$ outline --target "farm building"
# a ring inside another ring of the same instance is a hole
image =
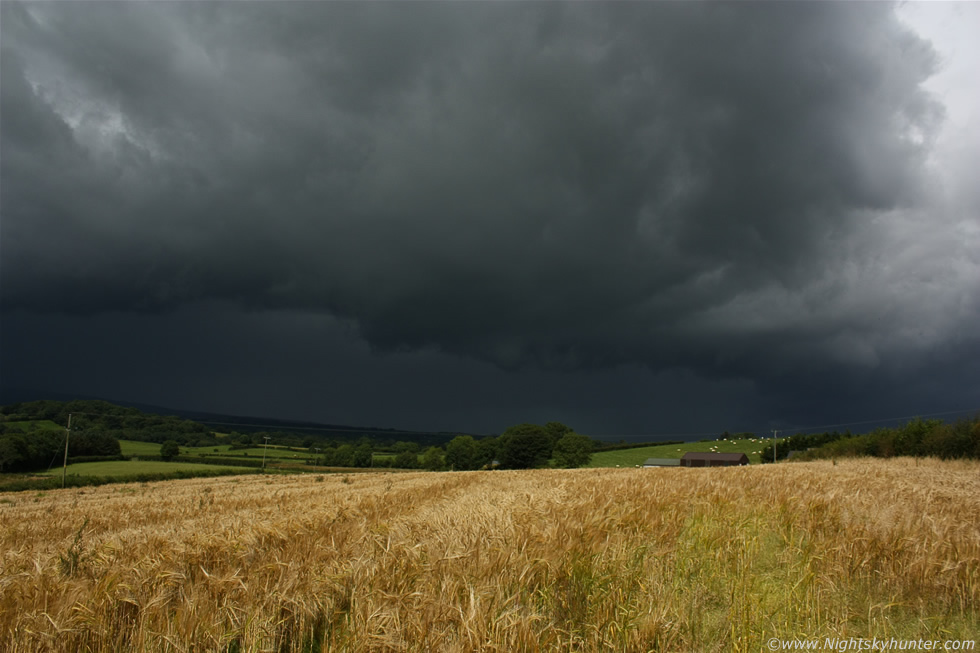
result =
[[[704,467],[727,466],[736,466],[749,464],[748,456],[744,453],[726,453],[704,452],[686,452],[681,459],[681,465],[687,467]]]
[[[680,459],[654,458],[649,458],[644,462],[643,467],[664,467],[679,466],[681,463]]]

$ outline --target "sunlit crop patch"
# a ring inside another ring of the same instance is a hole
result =
[[[980,463],[903,459],[699,469],[601,469],[488,472],[227,477],[0,495],[0,649],[12,651],[202,650],[206,651],[421,650],[573,650],[758,651],[770,637],[848,636],[967,638],[980,631]]]

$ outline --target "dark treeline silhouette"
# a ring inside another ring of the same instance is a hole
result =
[[[552,463],[560,467],[578,467],[588,462],[597,443],[559,422],[514,425],[498,436],[432,434],[409,441],[395,438],[410,436],[415,432],[388,431],[373,439],[352,429],[341,434],[275,431],[217,434],[204,424],[180,417],[147,414],[134,407],[123,407],[99,400],[39,401],[11,404],[0,408],[0,471],[30,471],[50,467],[63,449],[69,413],[71,418],[70,458],[77,460],[121,455],[119,440],[142,441],[168,445],[168,452],[160,452],[163,459],[177,459],[181,447],[213,447],[230,444],[228,455],[249,456],[245,449],[270,446],[304,453],[305,463],[327,467],[380,467],[466,470],[502,467],[515,469],[543,467]],[[220,457],[219,451],[194,454],[209,459]]]
[[[162,443],[168,440],[175,440],[186,446],[192,446],[200,439],[209,439],[213,442],[211,430],[205,425],[175,416],[166,416],[144,413],[136,408],[124,407],[100,400],[80,400],[67,402],[42,400],[8,405],[0,408],[0,413],[3,417],[0,428],[10,430],[9,422],[50,420],[60,427],[66,427],[71,413],[72,436],[77,432],[95,432],[107,434],[117,439]]]
[[[866,456],[881,457],[906,456],[927,456],[949,459],[963,458],[980,459],[980,416],[949,423],[939,419],[923,420],[917,418],[897,428],[879,428],[862,435],[836,432],[806,435],[794,435],[779,442],[776,449],[776,460],[784,459],[794,450],[793,460],[809,460],[844,457]],[[772,443],[762,450],[761,457],[763,462],[773,462]]]
[[[65,431],[61,429],[40,428],[35,424],[30,424],[25,427],[0,423],[0,472],[25,472],[48,468],[56,462],[61,463],[65,454]],[[109,457],[118,457],[121,453],[119,441],[111,435],[99,429],[74,429],[69,440],[67,454],[71,460],[76,461],[80,459],[103,459]]]

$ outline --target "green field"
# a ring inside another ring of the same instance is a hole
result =
[[[674,458],[679,459],[688,451],[706,452],[713,451],[721,453],[746,453],[751,463],[761,463],[758,452],[772,440],[756,439],[713,440],[709,441],[666,445],[660,445],[618,450],[594,453],[588,467],[629,467],[642,466],[647,458]]]
[[[136,441],[120,440],[121,454],[126,457],[143,456],[159,456],[161,446],[159,443]],[[198,447],[180,447],[181,455],[195,455],[200,454],[227,455],[230,449],[230,445],[216,445],[218,446]]]
[[[212,472],[220,470],[240,470],[244,473],[255,471],[248,468],[191,463],[151,461],[106,461],[102,462],[77,463],[67,466],[67,475],[88,476],[125,476],[139,474],[164,474],[174,472],[186,472],[191,471]],[[43,474],[49,476],[59,476],[63,473],[61,468],[53,468]]]
[[[261,459],[264,452],[267,459],[272,460],[287,460],[301,462],[311,458],[311,454],[306,451],[297,451],[270,446],[265,452],[262,446],[245,449],[231,449],[227,444],[216,447],[180,447],[183,455],[220,455],[224,457],[243,457],[251,459]],[[213,449],[218,449],[220,453],[216,453]]]
[[[687,451],[709,451],[746,453],[751,463],[760,463],[758,452],[772,440],[751,439],[714,440],[703,442],[650,446],[594,453],[589,467],[630,467],[641,466],[647,458],[681,458]],[[270,446],[266,448],[259,446],[242,449],[232,449],[229,444],[203,447],[180,447],[182,456],[217,456],[253,460],[262,459],[264,453],[269,462],[287,462],[304,463],[314,456],[306,451]],[[120,440],[122,455],[128,457],[159,456],[160,444],[147,442]],[[29,424],[37,424],[36,428],[48,430],[64,430],[60,426],[48,420],[32,422],[12,422],[8,424],[27,429]],[[374,460],[393,458],[395,454],[375,453]],[[128,469],[117,473],[139,473],[144,470],[132,470]],[[101,472],[87,472],[91,474],[101,474]],[[175,463],[156,463],[161,464],[179,464]]]
[[[180,446],[181,455],[218,455],[223,456],[234,455],[237,451],[232,449],[230,445],[213,445],[215,446],[193,447]]]
[[[157,443],[123,440],[119,440],[122,455],[129,457],[149,455],[155,456],[160,454],[161,445]]]
[[[262,459],[263,453],[263,447],[254,447],[246,449],[232,449],[230,445],[218,445],[214,446],[194,447],[180,446],[180,454],[186,456],[210,456],[256,458]],[[138,456],[159,456],[161,445],[157,443],[120,440],[122,455],[129,457]],[[300,461],[305,461],[311,455],[304,451],[292,451],[287,449],[270,446],[267,452],[267,459],[280,459]]]
[[[16,421],[6,422],[5,425],[8,428],[18,428],[28,433],[33,428],[37,430],[65,432],[65,426],[57,424],[50,420],[34,420],[32,421]]]

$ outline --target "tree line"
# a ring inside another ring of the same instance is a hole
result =
[[[120,456],[119,439],[163,444],[160,457],[171,459],[180,454],[180,447],[208,447],[230,444],[232,449],[246,449],[267,444],[305,450],[311,463],[330,467],[380,467],[464,470],[489,468],[522,469],[548,466],[577,467],[588,463],[598,443],[559,422],[549,422],[543,425],[525,423],[510,427],[498,436],[457,435],[441,446],[434,445],[424,448],[417,442],[377,442],[364,435],[354,442],[279,431],[229,434],[220,438],[203,424],[177,417],[146,414],[138,409],[123,407],[99,400],[82,400],[70,402],[48,401],[25,402],[0,407],[0,471],[29,471],[50,467],[64,447],[65,431],[61,428],[72,415],[72,433],[69,443],[69,457]],[[45,420],[55,425],[41,426]]]
[[[559,422],[549,422],[543,425],[525,423],[509,427],[500,436],[477,439],[470,436],[458,436],[446,444],[444,456],[444,468],[456,470],[469,470],[496,467],[504,469],[523,469],[546,467],[552,460],[555,467],[566,468],[580,467],[590,462],[593,451],[593,441],[585,435],[578,434],[571,428]]]
[[[558,422],[549,422],[543,425],[525,423],[510,427],[498,436],[475,437],[470,435],[458,435],[443,446],[430,446],[422,450],[416,442],[395,442],[392,456],[376,459],[370,443],[365,441],[358,445],[346,444],[331,446],[317,452],[314,463],[326,466],[387,467],[406,469],[416,468],[436,470],[523,469],[546,467],[553,462],[554,466],[565,468],[579,467],[590,462],[593,449],[593,441],[586,436],[576,433],[569,427]]]
[[[905,456],[951,459],[963,458],[980,459],[980,416],[949,423],[938,419],[924,420],[917,418],[897,428],[879,428],[865,434],[853,435],[849,432],[841,433],[836,432],[806,435],[800,434],[785,438],[776,446],[776,460],[788,458],[791,451],[796,451],[793,460],[808,460],[861,456],[882,457]],[[761,453],[762,462],[773,462],[773,445],[768,443]]]
[[[72,415],[72,432],[78,431],[107,434],[118,439],[161,443],[167,440],[176,440],[184,446],[209,446],[215,442],[213,433],[208,427],[200,423],[175,416],[167,416],[145,413],[136,408],[124,407],[100,400],[78,400],[69,402],[42,400],[38,401],[16,403],[0,407],[0,414],[3,418],[0,429],[11,422],[48,420],[61,427],[67,426],[68,416]],[[197,444],[204,439],[207,444]]]
[[[25,472],[48,468],[62,460],[65,452],[65,432],[60,430],[43,429],[35,427],[26,429],[16,428],[5,428],[0,434],[0,472]],[[73,430],[68,446],[68,456],[72,458],[85,457],[105,457],[121,455],[120,443],[117,439],[106,433],[97,431]]]

